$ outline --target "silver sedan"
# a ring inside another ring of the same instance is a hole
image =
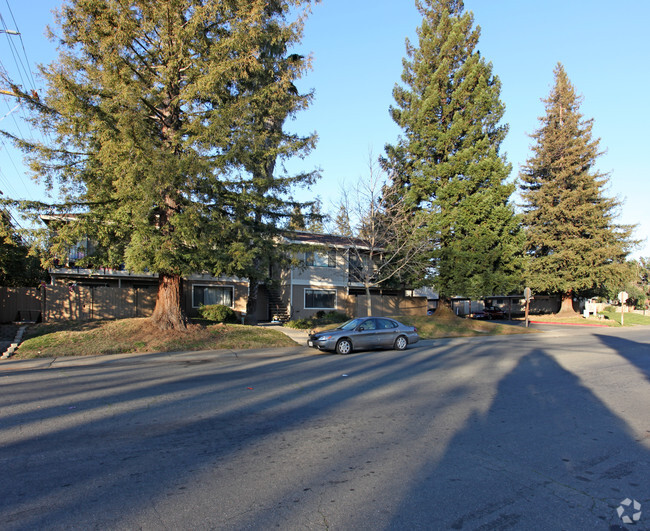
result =
[[[419,337],[416,327],[405,325],[393,319],[381,317],[364,317],[351,320],[334,329],[316,333],[310,336],[308,342],[308,346],[322,350],[331,350],[341,354],[348,354],[354,350],[363,350],[377,348],[393,348],[397,350],[405,350],[409,344],[413,344],[419,341]]]

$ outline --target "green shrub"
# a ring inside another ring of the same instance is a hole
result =
[[[323,324],[342,323],[350,319],[345,313],[341,312],[334,311],[330,311],[322,316],[319,320],[320,320],[322,325]]]
[[[301,318],[303,319],[298,319],[289,321],[284,325],[290,328],[299,329],[308,329],[313,328],[313,321],[310,319]]]
[[[312,329],[320,326],[337,323],[342,323],[350,319],[345,313],[335,311],[325,312],[320,310],[310,318],[302,318],[287,322],[284,326],[297,329]]]
[[[204,305],[199,308],[198,311],[201,317],[207,320],[224,323],[237,323],[238,321],[236,313],[228,306],[220,305]]]

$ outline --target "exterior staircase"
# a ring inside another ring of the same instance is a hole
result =
[[[280,293],[277,289],[271,288],[267,286],[268,297],[269,313],[270,320],[284,322],[290,320],[289,310]]]

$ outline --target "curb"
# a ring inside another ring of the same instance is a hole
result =
[[[13,355],[15,351],[18,347],[22,341],[23,336],[26,329],[27,329],[27,325],[21,325],[17,333],[13,343],[12,342],[10,346],[0,357],[0,359],[6,359]]]
[[[528,322],[533,324],[550,325],[575,326],[582,327],[596,327],[611,328],[607,325],[598,324],[584,323],[571,323],[555,322],[537,321],[533,321],[531,320]]]

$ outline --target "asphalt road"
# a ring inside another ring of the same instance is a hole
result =
[[[269,352],[254,351],[129,356],[0,363],[0,530],[36,529],[327,529],[331,530],[434,529],[492,530],[503,529],[650,529],[650,327],[617,330],[569,328],[534,335],[427,341],[405,351],[362,352],[343,357],[299,348]],[[617,513],[618,506],[633,523],[626,525]]]

